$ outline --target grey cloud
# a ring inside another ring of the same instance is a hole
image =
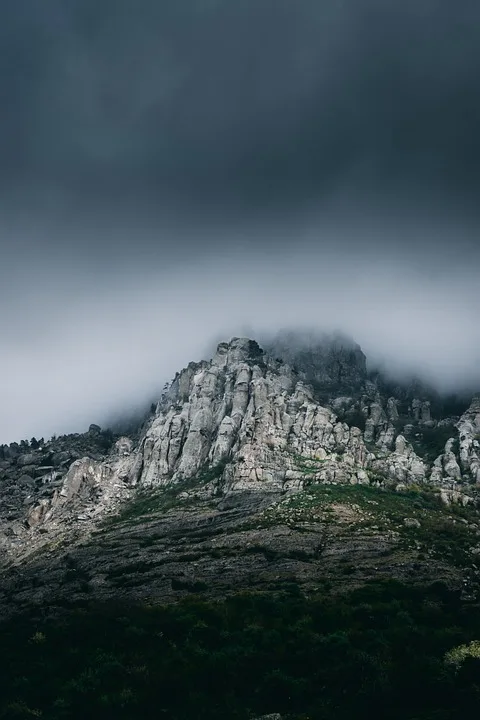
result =
[[[191,360],[207,356],[212,341],[248,332],[258,336],[283,327],[312,327],[328,331],[339,328],[355,337],[373,362],[386,361],[393,372],[417,372],[444,389],[480,386],[480,332],[477,320],[476,269],[467,274],[464,265],[427,264],[428,255],[419,250],[413,263],[399,236],[397,251],[392,251],[395,237],[389,236],[383,251],[375,242],[374,253],[350,244],[347,233],[317,227],[314,232],[322,233],[329,250],[317,251],[307,232],[302,242],[295,236],[274,254],[268,250],[247,253],[241,242],[235,252],[233,235],[228,254],[207,253],[194,264],[175,264],[166,272],[159,267],[127,267],[110,276],[95,270],[83,283],[56,283],[57,267],[32,278],[14,316],[5,315],[0,378],[0,437],[4,440],[80,429],[157,396],[165,382]]]
[[[214,2],[133,0],[46,2],[3,3],[4,64],[0,77],[8,110],[1,122],[5,182],[13,176],[18,189],[41,193],[40,183],[75,203],[83,200],[136,205],[176,206],[185,210],[256,212],[321,201],[351,177],[355,192],[378,194],[387,184],[395,195],[447,196],[454,193],[473,200],[478,186],[480,101],[476,86],[480,63],[480,8],[467,0],[457,7],[447,0],[409,0],[396,4],[367,0],[319,3],[315,0],[247,0]]]
[[[351,332],[376,362],[385,358],[397,372],[420,371],[445,388],[478,383],[480,337],[476,320],[479,250],[478,238],[479,140],[480,5],[472,0],[406,0],[401,3],[361,0],[322,3],[317,0],[74,0],[6,0],[0,4],[0,306],[2,313],[0,368],[0,440],[72,430],[149,399],[180,366],[207,353],[212,339],[300,325]]]

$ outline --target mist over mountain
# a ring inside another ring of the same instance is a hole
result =
[[[2,113],[0,119],[0,304],[2,308],[0,371],[0,441],[77,430],[148,404],[178,369],[209,354],[212,344],[239,334],[262,338],[283,328],[341,331],[357,340],[372,365],[381,363],[399,378],[416,374],[448,392],[479,386],[480,332],[476,316],[478,304],[480,154],[477,80],[480,69],[479,4],[408,0],[393,6],[371,0],[323,4],[310,0],[293,3],[275,0],[192,2],[45,0],[42,4],[2,2],[0,20]]]
[[[475,390],[479,385],[479,331],[475,309],[475,284],[458,281],[455,291],[450,272],[434,282],[408,266],[402,274],[399,264],[380,266],[378,254],[372,263],[365,258],[353,268],[342,256],[325,263],[297,247],[288,258],[267,260],[242,253],[227,262],[205,260],[195,268],[172,271],[163,278],[145,270],[141,275],[125,274],[114,283],[86,274],[84,286],[61,278],[44,286],[45,276],[35,280],[39,295],[26,290],[19,302],[18,313],[4,318],[1,381],[2,391],[1,436],[3,441],[80,430],[117,413],[123,414],[158,397],[164,383],[189,362],[207,357],[213,343],[240,334],[262,339],[283,327],[297,329],[341,330],[359,342],[371,367],[382,364],[389,375],[401,378],[417,375],[445,392]],[[63,296],[61,285],[69,286]]]
[[[474,0],[95,0],[0,0],[0,618],[0,718],[152,720],[352,720],[463,720],[477,715],[480,704],[480,202],[480,2]]]

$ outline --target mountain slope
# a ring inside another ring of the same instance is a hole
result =
[[[293,581],[309,592],[327,583],[339,588],[360,584],[371,577],[442,578],[473,590],[477,573],[475,561],[480,529],[476,507],[476,486],[479,470],[480,401],[476,397],[462,417],[431,418],[429,399],[413,397],[406,407],[404,398],[384,394],[382,383],[369,380],[359,348],[338,344],[317,353],[310,348],[306,367],[300,353],[295,368],[283,361],[281,345],[264,352],[255,341],[236,338],[219,346],[212,360],[192,363],[175,377],[135,438],[116,437],[93,426],[84,436],[67,436],[36,447],[4,447],[3,471],[15,491],[3,505],[2,538],[5,560],[3,607],[47,601],[91,593],[107,598],[117,595],[174,599],[194,591],[210,595],[254,587],[270,588]],[[308,379],[331,373],[331,364],[352,380],[343,387],[326,382],[327,402],[322,404]]]
[[[458,720],[478,705],[477,659],[480,576],[480,514],[478,510],[480,399],[448,405],[419,383],[401,387],[368,370],[359,347],[337,337],[293,351],[293,339],[272,341],[264,352],[253,340],[238,338],[220,344],[212,360],[193,363],[176,375],[143,423],[126,437],[92,426],[87,433],[0,447],[0,545],[0,612],[2,636],[0,711],[1,718],[47,717],[56,720],[92,716],[128,720],[139,717],[263,719],[298,720],[380,717]]]

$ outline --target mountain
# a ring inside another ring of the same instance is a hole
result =
[[[282,333],[262,350],[256,341],[240,337],[219,345],[211,360],[190,364],[175,376],[144,423],[132,436],[117,436],[94,425],[84,434],[65,436],[46,442],[5,446],[0,449],[2,486],[0,538],[7,565],[28,574],[29,564],[51,546],[83,548],[95,537],[122,533],[136,521],[161,523],[167,538],[171,522],[176,534],[184,535],[192,524],[220,529],[236,520],[231,529],[246,523],[259,531],[267,523],[269,543],[285,525],[291,509],[311,504],[308,514],[314,521],[317,498],[320,519],[330,492],[346,499],[345,509],[338,507],[340,525],[349,516],[348,527],[365,524],[365,513],[351,510],[350,498],[364,498],[370,491],[382,501],[385,492],[408,512],[407,493],[421,490],[439,498],[445,509],[452,504],[475,507],[480,479],[480,398],[474,398],[460,417],[433,417],[427,390],[415,386],[420,395],[411,397],[407,389],[397,388],[394,396],[385,392],[393,390],[382,377],[370,378],[360,346],[337,335],[315,340]],[[294,552],[323,545],[311,538],[299,544],[291,527],[287,533]],[[367,542],[380,548],[388,541],[382,536]],[[173,595],[170,587],[159,594]],[[170,512],[160,512],[166,502]]]
[[[443,583],[441,592],[455,592],[459,602],[476,604],[479,590],[480,518],[478,510],[480,479],[480,397],[446,400],[419,382],[401,385],[370,369],[360,347],[343,336],[309,337],[284,333],[260,345],[254,340],[240,337],[220,344],[211,360],[188,364],[166,387],[162,396],[129,435],[119,435],[94,425],[85,433],[0,447],[0,543],[2,550],[0,610],[7,622],[25,614],[56,619],[73,608],[99,603],[172,603],[194,597],[205,602],[225,600],[239,593],[292,592],[305,599],[324,593],[349,597],[369,583],[397,582],[412,588]]]

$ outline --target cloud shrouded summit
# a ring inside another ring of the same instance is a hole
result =
[[[155,391],[179,367],[205,353],[212,339],[297,325],[342,330],[353,335],[372,356],[385,357],[398,369],[420,371],[446,388],[478,382],[480,337],[476,320],[479,257],[477,196],[480,190],[480,96],[476,88],[480,67],[480,6],[467,0],[456,6],[444,0],[387,4],[374,0],[322,3],[312,0],[173,1],[7,0],[0,7],[0,85],[3,111],[0,116],[0,300],[2,311],[0,370],[0,441],[78,428]]]

